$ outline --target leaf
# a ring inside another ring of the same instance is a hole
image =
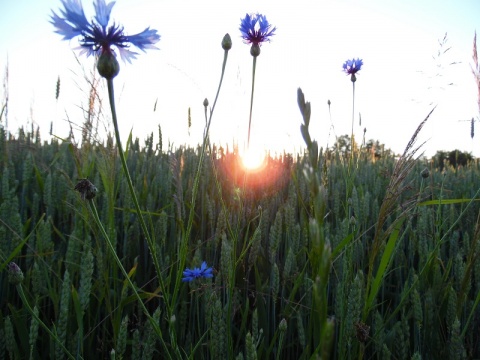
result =
[[[309,134],[308,129],[304,124],[301,124],[300,129],[305,142],[307,145],[308,147],[311,143],[311,139]]]
[[[372,306],[374,301],[374,300],[380,289],[383,280],[389,265],[396,246],[396,242],[399,236],[400,230],[405,218],[403,218],[398,222],[390,235],[387,243],[374,279],[369,292],[366,304],[367,313]]]
[[[335,259],[338,254],[342,251],[344,247],[348,245],[353,239],[354,237],[354,233],[351,233],[345,237],[334,249],[332,253],[332,259]]]
[[[438,199],[436,200],[430,200],[419,203],[418,206],[438,205],[456,204],[460,203],[464,203],[474,201],[480,201],[480,199]]]

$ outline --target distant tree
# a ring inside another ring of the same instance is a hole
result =
[[[366,154],[372,161],[378,160],[384,156],[391,155],[394,153],[378,140],[369,139],[361,149],[362,154]],[[342,155],[346,155],[350,154],[351,150],[351,140],[349,135],[343,135],[338,137],[332,148],[333,153],[337,151]]]
[[[469,153],[458,150],[451,151],[438,151],[433,158],[434,166],[442,171],[445,165],[449,165],[455,167],[461,166],[465,166],[473,160],[473,156]]]
[[[366,154],[370,156],[372,160],[372,161],[380,159],[384,154],[385,156],[385,151],[389,152],[390,154],[390,150],[386,149],[384,144],[382,144],[377,140],[376,140],[371,139],[366,142],[365,147]]]
[[[351,149],[351,140],[349,135],[342,135],[337,138],[337,139],[333,146],[333,151],[337,151],[343,155],[346,155],[350,153]]]

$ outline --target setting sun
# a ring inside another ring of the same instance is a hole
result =
[[[265,150],[259,147],[251,147],[251,148],[245,151],[241,156],[242,164],[245,169],[250,170],[256,170],[260,168],[264,165],[265,161]]]

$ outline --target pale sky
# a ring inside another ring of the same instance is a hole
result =
[[[271,42],[263,45],[257,63],[252,125],[252,145],[276,152],[301,150],[304,145],[300,132],[301,117],[296,100],[297,87],[301,87],[308,101],[312,103],[311,133],[321,146],[332,145],[337,135],[350,134],[352,117],[352,83],[342,70],[342,65],[347,59],[360,58],[365,62],[362,70],[357,74],[354,131],[358,140],[366,127],[366,138],[378,140],[397,152],[402,152],[416,128],[436,103],[437,108],[421,134],[420,140],[429,140],[424,148],[428,156],[439,150],[461,149],[480,157],[480,122],[476,123],[477,136],[471,141],[469,118],[479,119],[476,86],[471,72],[473,36],[480,17],[479,0],[329,1],[244,1],[240,2],[198,1],[117,0],[110,19],[124,25],[126,34],[138,33],[148,26],[157,29],[162,38],[157,45],[159,49],[140,54],[132,64],[121,63],[121,71],[115,82],[119,121],[124,140],[130,130],[143,142],[148,133],[157,134],[158,123],[162,126],[164,150],[169,140],[176,145],[200,143],[205,122],[202,103],[205,97],[213,104],[221,70],[223,51],[220,44],[225,32],[231,35],[233,46],[229,53],[224,81],[211,126],[211,138],[214,143],[231,146],[235,142],[243,146],[247,136],[252,67],[249,45],[243,44],[238,27],[245,13],[262,12],[277,30]],[[83,115],[79,107],[87,105],[88,95],[80,65],[75,61],[74,52],[79,40],[62,41],[49,22],[51,10],[59,11],[60,0],[0,0],[0,79],[3,79],[8,59],[9,79],[9,99],[8,130],[15,133],[20,125],[30,126],[32,121],[41,128],[42,139],[47,140],[50,122],[54,121],[54,133],[63,138],[68,134],[67,116],[75,124],[82,125]],[[435,59],[445,32],[451,49],[439,59]],[[94,16],[92,1],[83,1],[87,19]],[[93,66],[93,59],[82,56],[78,59],[89,71]],[[59,75],[61,80],[60,99],[55,101],[55,86]],[[192,113],[192,129],[188,132],[187,117],[189,106]],[[330,119],[327,103],[328,99],[332,102]],[[0,87],[0,101],[4,96],[4,89]],[[112,130],[113,126],[107,121],[104,125]],[[109,104],[105,91],[104,104]],[[357,123],[361,112],[362,124]]]

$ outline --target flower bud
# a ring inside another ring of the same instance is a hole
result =
[[[209,103],[208,99],[206,97],[203,102],[204,107],[208,107]]]
[[[8,279],[11,284],[16,285],[20,284],[23,281],[24,277],[23,273],[19,267],[15,262],[10,262],[7,267],[8,275]]]
[[[356,329],[356,337],[359,341],[363,343],[367,341],[369,338],[370,326],[362,322],[358,322],[354,324]]]
[[[287,329],[287,322],[285,318],[283,318],[280,323],[279,325],[279,329],[281,332],[285,332]]]
[[[223,38],[222,43],[222,48],[226,51],[230,50],[232,46],[232,41],[230,36],[227,32]]]
[[[89,200],[93,199],[96,195],[98,191],[98,190],[94,184],[92,183],[87,179],[80,179],[74,189],[75,190],[79,192],[82,199],[83,200]]]
[[[100,75],[105,78],[109,80],[113,78],[118,75],[120,68],[119,64],[114,54],[110,51],[104,51],[100,56],[97,62],[97,69]]]
[[[351,216],[349,222],[349,223],[351,226],[355,226],[356,224],[356,220],[355,216]]]
[[[250,54],[255,57],[258,57],[256,56],[260,55],[260,45],[258,44],[252,44],[250,51]]]
[[[423,179],[428,178],[430,173],[429,174],[429,170],[428,168],[424,168],[421,172],[421,175]]]

